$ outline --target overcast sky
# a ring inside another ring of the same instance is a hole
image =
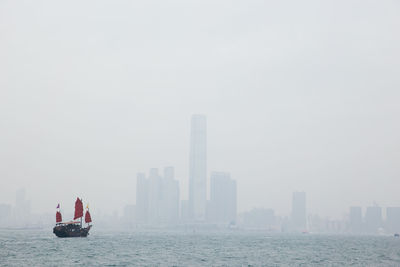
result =
[[[238,207],[240,212],[255,207],[275,208],[277,214],[289,215],[292,191],[307,191],[308,212],[339,218],[353,205],[367,206],[376,203],[383,206],[400,206],[400,1],[342,0],[338,1],[28,1],[0,0],[0,203],[14,203],[16,189],[25,187],[34,212],[52,212],[59,201],[72,212],[75,197],[80,196],[91,203],[92,208],[110,212],[135,203],[136,172],[146,172],[152,167],[174,166],[180,183],[183,199],[187,198],[188,184],[190,118],[193,113],[206,114],[208,122],[208,171],[228,171],[238,184]]]

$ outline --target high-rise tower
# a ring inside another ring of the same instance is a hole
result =
[[[206,189],[207,165],[206,161],[207,157],[207,135],[206,116],[202,115],[193,115],[191,119],[190,153],[189,180],[189,214],[190,218],[197,221],[201,221],[205,220],[206,210],[206,196],[207,192]]]

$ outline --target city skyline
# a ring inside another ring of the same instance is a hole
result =
[[[164,167],[164,177],[159,177],[157,168],[150,168],[148,179],[144,173],[137,173],[135,220],[138,224],[149,225],[165,224],[166,225],[176,225],[179,223],[215,223],[236,225],[237,211],[237,196],[236,181],[230,178],[230,174],[222,172],[212,172],[210,177],[209,190],[207,188],[207,120],[205,115],[196,114],[191,117],[190,143],[189,160],[189,195],[188,199],[182,199],[180,193],[179,184],[174,178],[174,167]]]
[[[262,229],[275,232],[307,232],[311,231],[333,233],[372,234],[381,234],[385,232],[400,230],[400,207],[391,205],[384,209],[376,204],[363,208],[359,206],[350,206],[348,214],[339,219],[321,218],[318,214],[308,212],[308,206],[306,192],[292,192],[291,210],[289,214],[283,215],[273,207],[252,208],[238,213],[237,187],[236,180],[232,179],[230,173],[212,170],[208,178],[207,173],[207,119],[205,115],[193,114],[191,120],[189,158],[189,173],[187,177],[189,184],[189,199],[182,198],[179,182],[175,176],[175,168],[171,166],[165,166],[161,174],[158,168],[150,168],[148,173],[138,172],[136,178],[136,200],[134,204],[130,203],[123,207],[122,218],[117,212],[113,211],[113,217],[121,219],[120,227],[176,227],[180,225],[218,225],[223,228],[230,227],[239,227],[245,229]],[[24,187],[16,190],[15,206],[0,203],[0,226],[10,226],[10,222],[24,227],[26,222],[31,221],[31,202],[26,199],[26,193]],[[99,227],[109,227],[113,225],[102,220],[101,211],[93,216],[100,215]],[[196,205],[190,203],[195,197],[190,198],[191,191],[193,196],[197,195],[198,206],[199,210],[195,211]],[[38,225],[46,225],[45,221],[36,219]],[[202,215],[196,217],[196,213]]]
[[[186,213],[186,216],[191,220],[205,221],[207,214],[206,208],[210,200],[211,188],[206,189],[211,186],[211,179],[214,173],[219,173],[214,170],[207,171],[207,119],[205,115],[197,114],[191,115],[190,128],[189,164],[189,173],[186,180],[185,176],[176,181],[178,188],[181,188],[180,193],[180,201],[183,202],[187,201],[187,203],[180,203],[178,210],[179,210],[178,214]],[[201,219],[194,219],[190,204],[190,191],[191,189],[190,182],[196,176],[198,177],[202,188],[200,193],[203,212]],[[249,208],[240,210],[240,212],[247,212],[252,209],[259,208],[263,209],[272,207],[280,216],[286,216],[293,217],[293,207],[294,199],[292,199],[292,203],[287,212],[283,212],[278,208],[274,207],[268,203],[256,205]],[[189,184],[188,197],[182,194],[182,185],[187,179],[187,184]],[[133,203],[132,201],[119,205],[121,206],[113,209],[114,214],[117,209],[122,215],[123,206]],[[334,218],[341,220],[346,212],[346,208],[340,211],[341,215]],[[145,177],[145,173],[137,173],[137,177]],[[138,192],[139,183],[135,179],[136,187],[136,192]],[[173,177],[175,171],[174,167],[165,167],[167,168],[171,168]],[[153,171],[157,172],[157,168],[151,168],[150,177]],[[138,196],[135,192],[135,204],[138,200]],[[387,206],[395,206],[395,203],[388,203]],[[376,201],[371,201],[371,204],[376,205]],[[309,214],[319,214],[316,212],[312,212]],[[375,226],[380,222],[374,222]],[[153,176],[159,176],[153,173]],[[182,211],[182,209],[187,209],[186,211]]]
[[[207,205],[207,219],[199,223],[179,212],[179,189],[174,181],[174,168],[170,166],[164,168],[162,176],[156,168],[149,169],[148,176],[138,172],[137,181],[145,186],[145,213],[141,212],[141,206],[144,202],[139,201],[133,205],[126,205],[122,216],[117,213],[109,214],[94,213],[96,224],[100,229],[150,229],[154,228],[163,229],[185,229],[192,228],[222,230],[234,229],[241,230],[260,230],[269,232],[351,234],[372,235],[389,235],[400,232],[400,207],[393,207],[369,206],[365,207],[351,206],[346,216],[341,219],[324,218],[314,214],[306,214],[306,192],[292,192],[292,211],[290,216],[280,216],[276,214],[274,209],[258,208],[236,214],[235,209],[235,196],[236,186],[235,181],[231,179],[229,173],[219,172],[212,172],[210,190],[210,198]],[[50,214],[39,214],[31,212],[31,202],[26,198],[25,189],[21,188],[15,192],[15,205],[0,203],[0,228],[15,229],[36,229],[50,227],[54,222],[54,212]],[[61,206],[61,211],[67,222],[73,214],[68,212]],[[188,201],[183,199],[183,203]]]

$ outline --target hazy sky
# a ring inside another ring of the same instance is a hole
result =
[[[208,121],[208,171],[227,171],[238,182],[238,211],[259,207],[274,208],[278,214],[290,214],[291,191],[307,191],[308,212],[338,218],[352,205],[369,206],[374,202],[383,206],[400,206],[400,1],[358,0],[322,1],[28,1],[0,0],[0,203],[14,203],[16,189],[25,187],[34,212],[53,212],[58,201],[72,211],[76,195],[91,203],[92,208],[110,212],[135,203],[136,173],[146,171],[152,167],[174,166],[183,197],[187,199],[190,125],[190,116],[195,113],[206,114]]]

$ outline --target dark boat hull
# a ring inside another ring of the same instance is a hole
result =
[[[80,227],[80,225],[56,225],[53,229],[53,233],[58,237],[62,238],[73,237],[86,237],[89,235],[89,231],[91,227],[91,225],[88,226],[84,228]]]

